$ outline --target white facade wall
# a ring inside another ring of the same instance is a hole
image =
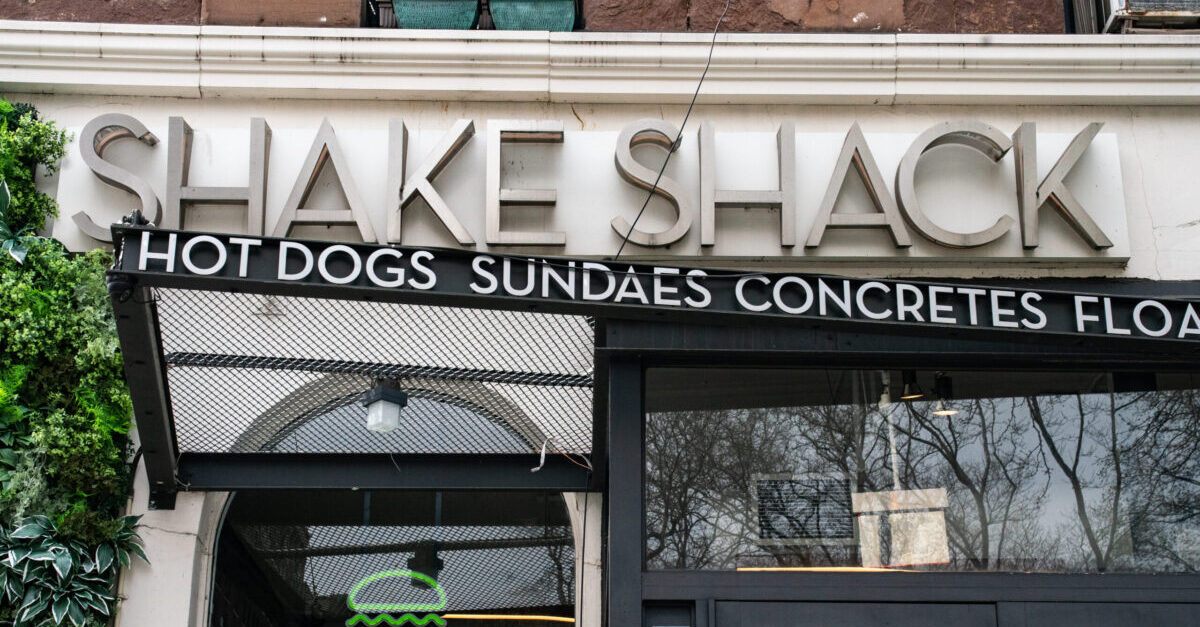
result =
[[[952,263],[874,263],[868,258],[825,266],[819,259],[804,261],[805,270],[904,276],[1105,276],[1170,280],[1200,278],[1200,247],[1193,243],[1200,228],[1192,182],[1200,143],[1200,118],[1193,107],[1179,106],[947,106],[838,107],[807,105],[718,106],[700,104],[693,113],[694,120],[712,121],[720,133],[737,130],[770,138],[781,121],[794,121],[798,133],[820,134],[826,141],[826,174],[840,145],[840,137],[856,121],[873,142],[875,133],[914,135],[942,120],[979,119],[1011,133],[1021,122],[1036,121],[1039,133],[1068,139],[1090,122],[1102,122],[1119,147],[1120,180],[1128,228],[1128,263],[1012,263],[986,264],[986,256],[964,255]],[[472,119],[481,127],[490,119],[555,119],[589,130],[616,132],[633,120],[657,116],[677,124],[686,109],[681,105],[576,105],[525,103],[496,103],[190,99],[9,94],[36,104],[47,116],[76,131],[95,116],[112,112],[129,113],[145,123],[164,141],[167,118],[181,114],[201,137],[206,128],[241,131],[222,154],[213,154],[200,139],[193,150],[192,183],[198,185],[244,185],[250,116],[267,118],[277,139],[292,132],[293,153],[275,155],[268,195],[267,227],[276,220],[314,134],[326,116],[342,135],[376,136],[385,143],[389,117],[403,117],[409,126],[431,133],[423,148],[459,119]],[[57,191],[59,196],[71,196],[53,233],[76,250],[96,245],[64,218],[81,209],[116,219],[137,204],[131,195],[101,184],[84,166],[73,143],[62,174],[91,186],[92,190]],[[158,152],[152,167],[142,170],[162,199],[165,182],[165,144],[152,150],[128,141],[114,148],[114,160],[132,169],[145,167],[143,154]],[[483,197],[482,134],[478,130],[458,172],[451,167],[437,185],[454,198],[454,180],[476,185],[475,196]],[[455,246],[426,209],[406,210],[406,228],[418,234],[404,239],[404,244]],[[190,211],[185,228],[201,230],[239,230],[244,217],[239,210],[202,208]],[[383,231],[384,163],[374,162],[375,178],[354,174],[359,191],[371,194],[377,231]],[[611,256],[621,241],[605,224],[619,212],[632,220],[643,196],[630,186],[625,208],[601,215],[594,232],[608,243]],[[479,242],[484,238],[482,207],[475,206],[461,219]],[[307,228],[294,234],[322,239],[354,238],[354,231]],[[591,163],[616,181],[610,154],[598,153]],[[632,257],[668,259],[676,255],[635,249],[626,252]],[[570,245],[560,249],[540,246],[527,253],[580,254]],[[771,144],[759,142],[761,166],[772,167]],[[759,228],[776,228],[763,211],[748,216]],[[663,223],[651,210],[638,226],[659,229]],[[689,161],[681,157],[670,170],[697,169],[693,150]],[[886,238],[870,237],[873,251],[888,254]],[[231,175],[221,176],[227,156],[240,160]],[[816,174],[820,189],[809,188],[806,195],[819,199],[827,180]],[[571,187],[568,175],[554,181],[561,194]],[[965,202],[972,184],[960,180]],[[809,218],[815,207],[801,205],[800,212]],[[596,176],[592,171],[576,171],[570,176]],[[410,155],[410,169],[418,162],[421,153]],[[87,198],[101,199],[94,205],[84,205]],[[1016,217],[1015,199],[1011,199],[1011,216]],[[884,169],[885,180],[895,170]],[[778,245],[768,255],[781,254]]]

